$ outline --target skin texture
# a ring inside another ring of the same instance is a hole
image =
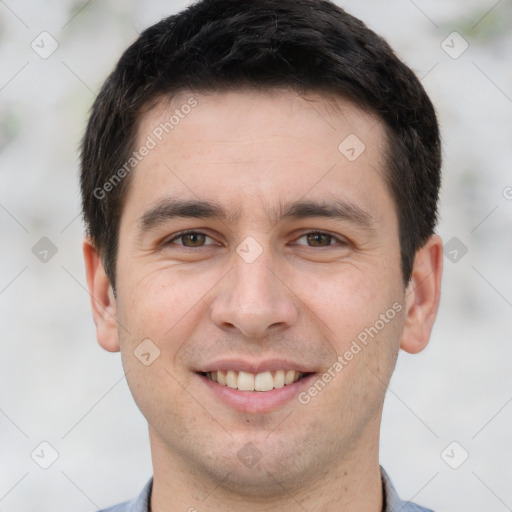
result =
[[[397,218],[392,198],[384,182],[386,141],[383,125],[376,118],[342,99],[331,100],[314,94],[303,97],[289,91],[244,91],[206,94],[181,93],[170,102],[161,102],[140,120],[137,147],[191,95],[199,104],[136,166],[125,202],[120,227],[116,299],[111,289],[99,257],[90,239],[83,242],[87,276],[99,344],[108,351],[121,351],[126,376],[135,401],[148,421],[154,469],[152,512],[170,510],[303,510],[381,511],[382,497],[378,460],[379,431],[384,395],[400,348],[415,354],[426,346],[439,303],[443,242],[434,234],[417,253],[411,282],[405,287],[401,276]],[[402,308],[307,405],[294,398],[264,413],[242,412],[221,401],[196,372],[221,357],[257,361],[278,357],[303,366],[320,378],[350,347],[354,339],[396,304]],[[156,205],[168,199],[214,201],[227,210],[228,218],[168,218],[144,230],[139,219]],[[365,212],[365,225],[352,218],[303,217],[278,219],[286,203],[298,201],[347,203]],[[360,156],[351,162],[337,148],[352,133],[366,145]],[[161,353],[150,366],[143,365],[133,352],[148,337]],[[250,235],[263,252],[249,264],[235,250]],[[257,463],[248,468],[236,454],[250,443],[259,454]],[[184,247],[191,239],[175,238],[180,231],[192,229],[207,235],[196,247]],[[304,234],[317,231],[334,237],[313,238]]]

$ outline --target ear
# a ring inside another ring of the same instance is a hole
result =
[[[443,257],[442,239],[437,235],[432,235],[423,246],[416,253],[411,278],[405,293],[406,310],[405,315],[405,322],[400,347],[408,353],[417,353],[424,349],[428,343],[435,318],[437,314],[440,298]]]
[[[87,237],[83,243],[83,251],[86,269],[86,274],[88,287],[91,300],[91,304],[96,330],[97,339],[101,347],[110,352],[115,352],[120,351],[116,315],[117,315],[116,302],[110,281],[106,274],[100,257],[91,240]]]

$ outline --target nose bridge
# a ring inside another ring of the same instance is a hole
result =
[[[273,259],[269,250],[262,251],[254,258],[245,258],[239,247],[238,254],[234,255],[233,268],[222,291],[214,302],[212,312],[212,320],[221,328],[235,328],[248,337],[263,337],[269,328],[285,327],[294,323],[297,316],[296,306],[290,293],[273,271]],[[241,243],[242,249],[254,250],[249,246],[245,247]]]
[[[241,306],[252,304],[262,310],[270,305],[276,299],[279,292],[276,288],[275,276],[270,270],[272,262],[269,257],[265,255],[261,255],[256,261],[249,263],[240,259],[236,262],[233,270],[232,295],[241,301]]]

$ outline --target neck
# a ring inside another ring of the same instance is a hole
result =
[[[261,469],[266,475],[266,484],[262,484],[257,491],[241,487],[239,482],[234,483],[232,476],[237,470],[226,471],[224,477],[213,476],[202,469],[189,463],[186,458],[170,450],[163,440],[150,428],[150,435],[153,458],[154,477],[151,501],[151,512],[173,512],[178,511],[223,512],[227,510],[242,510],[246,512],[295,512],[300,509],[309,510],[356,512],[363,510],[370,512],[381,512],[383,505],[382,487],[378,457],[378,430],[368,429],[373,434],[371,439],[360,438],[351,446],[350,450],[326,464],[318,463],[308,468],[307,474],[296,475],[292,478],[279,480],[279,470],[266,468]]]

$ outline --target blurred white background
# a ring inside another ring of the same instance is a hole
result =
[[[152,473],[146,424],[129,394],[118,354],[104,353],[96,343],[81,253],[83,229],[79,213],[77,149],[94,96],[122,52],[144,28],[185,6],[185,2],[152,0],[33,1],[0,0],[0,218],[1,255],[0,278],[0,512],[91,511],[135,496]],[[381,461],[404,499],[411,499],[441,512],[512,511],[512,436],[512,341],[512,66],[512,5],[509,0],[386,0],[353,0],[337,2],[385,37],[422,80],[438,109],[444,141],[444,174],[439,231],[446,243],[454,237],[445,257],[444,289],[440,312],[429,348],[417,356],[401,355],[387,398],[382,429]],[[44,236],[51,240],[57,252],[41,262],[32,249]],[[59,456],[47,470],[34,462],[41,449],[52,455],[48,442]],[[48,32],[59,45],[51,55],[52,40],[41,32]]]

